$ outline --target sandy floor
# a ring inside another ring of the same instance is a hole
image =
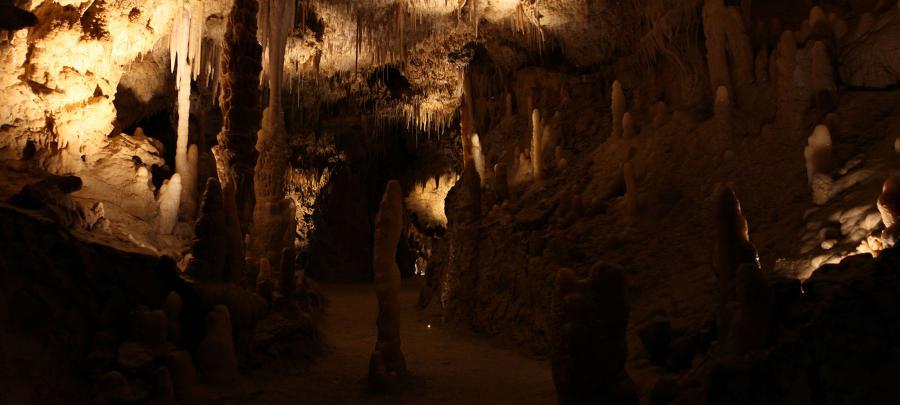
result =
[[[237,402],[268,404],[348,404],[365,403],[390,404],[546,404],[555,402],[549,362],[527,358],[488,339],[468,333],[449,330],[437,325],[430,326],[415,307],[418,291],[418,281],[407,281],[400,295],[403,348],[412,377],[407,391],[389,396],[368,395],[366,381],[369,357],[375,341],[376,300],[370,285],[325,285],[321,287],[330,301],[322,327],[328,346],[327,352],[308,367],[303,367],[291,372],[272,368],[263,369],[246,376],[248,382],[260,390],[241,399]]]

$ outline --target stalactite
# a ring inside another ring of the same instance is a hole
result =
[[[406,362],[401,349],[398,296],[401,285],[399,269],[395,260],[399,241],[402,233],[403,219],[402,193],[399,182],[392,180],[387,185],[381,202],[379,211],[375,218],[374,253],[373,261],[374,283],[379,308],[377,321],[378,333],[376,345],[370,360],[368,381],[370,390],[378,392],[397,386],[396,381],[408,374]]]
[[[220,102],[223,119],[223,127],[218,136],[218,144],[213,150],[217,163],[220,181],[227,188],[229,183],[234,183],[235,204],[242,234],[248,232],[252,214],[254,197],[253,176],[257,155],[255,147],[258,128],[260,121],[258,80],[261,68],[261,48],[257,40],[256,16],[258,8],[256,0],[236,0],[229,14],[222,55],[222,70]]]

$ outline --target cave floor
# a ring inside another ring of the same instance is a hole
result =
[[[366,379],[370,354],[375,344],[377,303],[372,287],[368,285],[322,285],[321,289],[329,301],[321,327],[327,347],[326,352],[309,365],[286,369],[269,366],[251,373],[245,379],[256,391],[239,401],[243,403],[278,404],[354,404],[358,403],[393,404],[552,404],[555,400],[549,361],[528,358],[496,341],[464,331],[429,323],[422,312],[415,308],[421,280],[404,281],[400,296],[402,347],[412,376],[405,390],[394,394],[374,395],[368,393]]]

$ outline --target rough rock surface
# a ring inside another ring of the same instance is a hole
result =
[[[841,51],[838,57],[840,77],[849,86],[880,89],[900,84],[900,16],[896,9],[891,9],[878,18],[870,29],[862,35],[852,37],[850,41],[842,45]]]

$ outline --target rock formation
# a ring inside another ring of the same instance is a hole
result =
[[[228,17],[222,54],[222,73],[220,102],[223,119],[222,130],[217,137],[219,143],[213,150],[216,160],[220,182],[227,188],[229,183],[233,183],[236,206],[242,234],[248,232],[253,210],[253,175],[258,154],[255,147],[257,142],[257,133],[260,123],[260,106],[258,82],[261,69],[261,59],[262,49],[256,39],[258,2],[251,0],[236,0]]]
[[[379,307],[377,323],[378,336],[375,348],[370,359],[368,380],[370,391],[379,392],[390,389],[396,389],[398,382],[408,374],[405,359],[401,350],[398,295],[400,288],[400,273],[395,258],[402,230],[402,193],[399,183],[395,180],[391,180],[386,187],[375,222],[373,270],[374,274],[374,285]]]
[[[592,268],[589,278],[579,280],[573,270],[563,268],[557,272],[552,305],[552,358],[553,377],[559,404],[599,403],[634,404],[638,403],[634,388],[623,367],[628,356],[625,335],[629,312],[625,281],[619,268],[598,262]]]
[[[205,329],[205,336],[197,350],[197,359],[198,367],[204,380],[211,384],[221,385],[234,383],[238,376],[237,360],[232,333],[232,325],[228,308],[224,305],[217,305],[207,314]]]
[[[160,189],[157,199],[159,207],[158,231],[163,234],[171,234],[174,230],[175,226],[178,221],[178,212],[180,204],[181,192],[181,177],[176,172],[169,180],[165,181]]]

